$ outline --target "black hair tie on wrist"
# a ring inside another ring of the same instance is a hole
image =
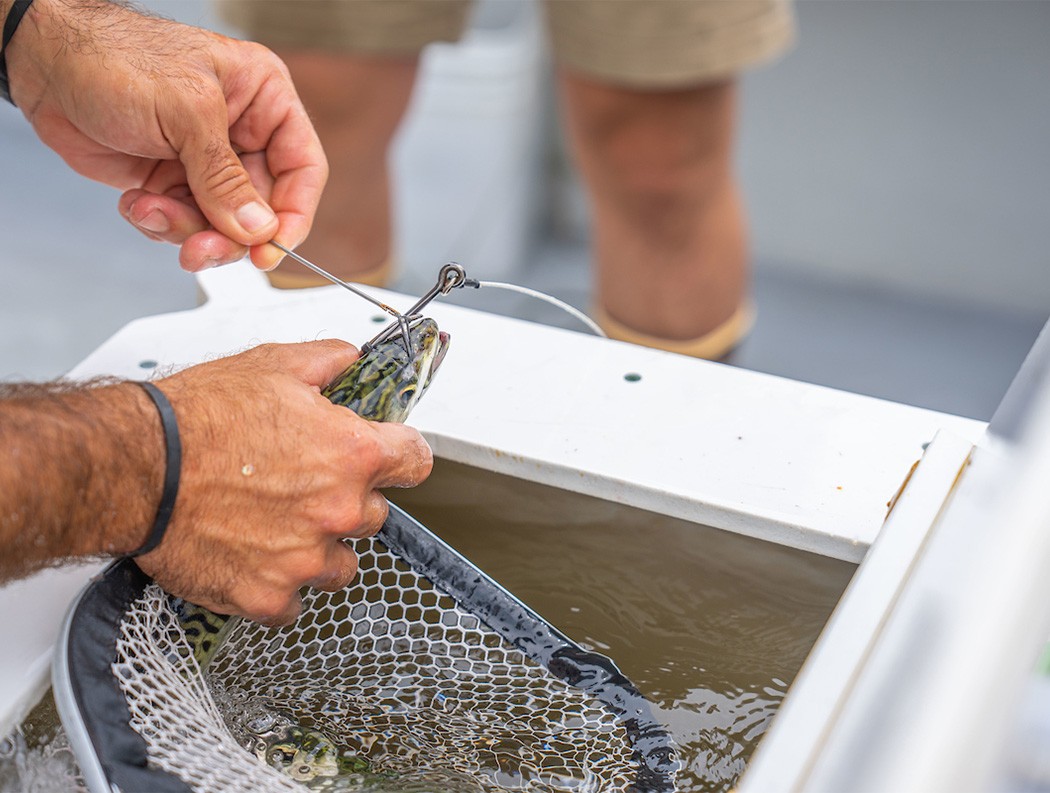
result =
[[[181,443],[174,409],[162,391],[150,382],[138,382],[154,403],[159,413],[165,440],[166,454],[166,467],[161,498],[154,523],[144,544],[137,550],[129,555],[133,557],[145,554],[153,550],[161,543],[173,512],[178,492],[181,468]]]
[[[10,92],[6,58],[6,49],[18,26],[33,0],[14,0],[8,13],[3,27],[2,40],[0,44],[0,97],[14,105]]]

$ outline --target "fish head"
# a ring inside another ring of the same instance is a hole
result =
[[[430,318],[422,318],[410,326],[411,350],[406,350],[402,335],[398,332],[378,343],[346,370],[321,392],[334,403],[345,406],[364,418],[377,421],[403,422],[429,386],[443,360],[449,344],[449,335],[439,329],[436,322]]]

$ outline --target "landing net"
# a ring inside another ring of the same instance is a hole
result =
[[[394,508],[379,537],[354,543],[362,571],[353,585],[336,593],[307,592],[301,617],[289,628],[268,628],[237,619],[203,673],[193,655],[173,600],[131,566],[117,574],[101,613],[115,613],[112,652],[94,677],[111,677],[110,692],[126,714],[119,744],[140,741],[138,756],[106,757],[114,743],[110,731],[121,719],[100,726],[92,713],[105,704],[81,700],[93,674],[74,658],[95,655],[98,648],[76,649],[85,633],[97,639],[98,604],[86,595],[72,616],[68,645],[74,708],[105,778],[125,789],[264,791],[330,790],[347,791],[670,791],[677,765],[667,732],[652,718],[649,705],[608,659],[579,648],[408,516]],[[113,602],[114,590],[128,590]]]

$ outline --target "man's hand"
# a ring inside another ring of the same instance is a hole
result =
[[[150,238],[181,244],[181,266],[191,272],[236,260],[249,251],[256,266],[271,270],[283,255],[266,241],[275,238],[290,248],[300,244],[310,229],[328,171],[322,148],[282,62],[266,48],[170,21],[149,17],[104,0],[35,0],[6,50],[13,100],[21,108],[40,138],[80,174],[125,191],[118,204],[121,214]],[[0,0],[0,11],[10,4]]]
[[[369,422],[324,398],[319,391],[358,357],[356,349],[343,341],[322,341],[291,345],[264,345],[231,357],[192,367],[157,382],[176,412],[183,452],[180,487],[171,521],[159,547],[136,561],[168,591],[211,609],[273,623],[290,621],[298,612],[300,586],[334,589],[347,585],[356,573],[356,557],[340,538],[371,536],[386,518],[387,505],[377,488],[415,485],[427,477],[433,464],[430,449],[417,431],[402,424]],[[164,443],[157,411],[141,387],[126,383],[89,388],[61,384],[0,387],[0,582],[73,557],[128,554],[142,545],[156,514],[164,473]]]
[[[173,404],[179,422],[184,451],[181,487],[171,524],[159,548],[136,561],[167,590],[220,613],[232,613],[267,622],[288,622],[300,612],[299,588],[305,584],[326,590],[347,586],[357,571],[356,555],[340,539],[372,536],[387,516],[387,503],[377,488],[416,485],[428,475],[432,464],[431,451],[417,431],[401,424],[368,422],[323,397],[319,391],[358,357],[355,348],[342,342],[324,341],[298,345],[265,345],[240,355],[189,369],[157,383]]]

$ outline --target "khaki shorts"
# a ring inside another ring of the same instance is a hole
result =
[[[790,0],[545,0],[544,4],[554,58],[562,66],[578,73],[629,86],[650,87],[682,86],[719,79],[768,60],[784,52],[794,41],[795,23]],[[415,54],[431,42],[459,40],[471,9],[471,0],[216,0],[221,16],[248,37],[275,49],[317,49],[335,52],[391,56]]]

